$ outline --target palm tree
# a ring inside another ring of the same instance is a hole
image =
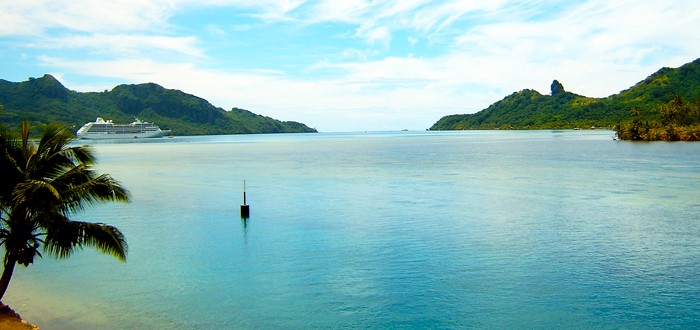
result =
[[[58,258],[67,258],[75,251],[87,246],[126,261],[127,244],[123,234],[115,227],[100,223],[73,221],[69,217],[88,206],[101,202],[117,201],[128,202],[129,192],[107,174],[98,175],[92,168],[95,159],[89,146],[69,146],[75,137],[65,129],[54,124],[45,127],[36,146],[29,139],[29,125],[26,121],[21,124],[21,137],[17,136],[0,127],[0,174],[2,178],[0,185],[0,246],[4,247],[3,270],[0,280],[0,301],[6,292],[16,264],[27,266],[33,262],[36,256],[41,257],[40,249],[47,255]]]

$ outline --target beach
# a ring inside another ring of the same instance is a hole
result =
[[[2,304],[0,307],[0,330],[35,330],[40,329],[33,325],[22,319],[20,315],[17,313],[9,306]]]

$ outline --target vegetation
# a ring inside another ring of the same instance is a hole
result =
[[[550,96],[541,94],[533,90],[524,90],[513,94],[495,103],[483,111],[470,115],[455,115],[444,117],[429,129],[434,130],[494,129],[545,129],[589,127],[608,123],[613,125],[614,121],[595,120],[602,117],[601,110],[584,106],[597,101],[595,99],[587,98],[566,91]]]
[[[0,301],[8,287],[16,264],[29,266],[37,255],[41,258],[40,248],[47,255],[59,258],[67,258],[76,250],[85,247],[93,247],[104,253],[112,255],[122,261],[126,260],[127,244],[123,234],[115,227],[100,223],[73,221],[70,217],[87,206],[100,202],[128,202],[129,192],[107,174],[98,175],[91,167],[95,160],[91,149],[87,146],[69,146],[74,138],[71,132],[57,125],[46,125],[36,146],[29,138],[29,124],[25,121],[21,126],[20,137],[0,126],[0,171],[2,178],[0,185],[0,245],[4,248],[3,271],[0,280]]]
[[[30,78],[28,81],[17,83],[0,80],[0,120],[7,125],[18,125],[23,120],[29,120],[37,126],[32,133],[37,134],[49,123],[57,123],[69,127],[74,131],[87,122],[94,121],[96,117],[111,119],[116,123],[130,123],[136,117],[149,122],[154,122],[162,128],[171,129],[174,134],[183,135],[273,133],[317,132],[299,122],[281,121],[255,114],[249,111],[235,108],[230,111],[215,107],[205,100],[178,90],[167,89],[152,83],[133,85],[118,85],[110,91],[82,93],[68,90],[52,76],[45,75],[40,78]]]
[[[690,103],[683,100],[682,96],[679,94],[670,102],[658,107],[658,119],[654,120],[644,120],[638,107],[631,110],[631,119],[625,123],[616,125],[616,131],[618,138],[623,140],[644,141],[655,141],[659,140],[670,141],[700,141],[700,99],[694,103]]]
[[[658,107],[671,101],[678,95],[687,100],[700,99],[700,58],[679,68],[663,68],[629,89],[605,98],[591,98],[565,91],[563,85],[555,80],[551,87],[551,95],[542,95],[536,91],[527,89],[510,95],[479,112],[471,114],[444,116],[429,129],[434,130],[497,129],[554,129],[604,127],[612,128],[620,123],[635,120],[654,122],[660,120],[661,114],[657,111]],[[635,108],[635,113],[629,110]]]

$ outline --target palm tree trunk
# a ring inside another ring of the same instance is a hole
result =
[[[2,275],[0,278],[0,304],[9,286],[10,281],[16,264],[16,258],[10,254],[8,252],[5,256],[4,268]]]

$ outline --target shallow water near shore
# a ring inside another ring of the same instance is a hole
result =
[[[265,328],[698,328],[700,319],[700,143],[634,143],[613,141],[610,131],[469,131],[447,132],[339,133],[180,137],[144,141],[94,142],[100,172],[111,174],[132,192],[132,203],[95,206],[73,218],[115,225],[125,233],[130,247],[126,264],[88,249],[65,260],[41,259],[28,268],[18,267],[4,301],[41,329],[99,329],[162,328],[174,329]],[[244,179],[252,216],[245,222],[238,217]]]

